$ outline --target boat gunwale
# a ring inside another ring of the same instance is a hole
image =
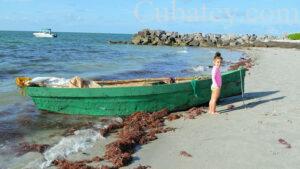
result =
[[[63,88],[41,87],[25,87],[26,92],[28,96],[33,97],[76,97],[80,98],[85,97],[112,97],[133,96],[131,97],[138,96],[146,95],[165,94],[177,92],[188,92],[192,90],[191,80],[185,82],[179,83],[161,84],[157,85],[141,86],[125,86],[111,87],[89,88]],[[240,69],[237,70],[227,71],[221,74],[223,76],[235,73],[242,70]],[[208,81],[208,83],[211,83],[211,78],[206,79],[195,79],[194,81],[198,82],[207,83],[204,81]],[[234,81],[238,82],[237,80]]]

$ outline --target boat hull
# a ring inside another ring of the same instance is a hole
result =
[[[54,38],[58,36],[55,34],[39,33],[33,33],[34,36],[38,38]]]
[[[194,80],[189,82],[168,84],[148,86],[128,87],[93,88],[58,88],[36,87],[26,87],[26,92],[32,99],[38,109],[52,112],[69,114],[90,115],[115,116],[126,116],[138,111],[149,112],[153,112],[165,108],[174,111],[184,110],[208,102],[211,95],[211,79],[205,80]],[[222,98],[241,94],[244,82],[245,70],[241,69],[239,70],[225,72],[222,76],[223,84],[221,94]]]

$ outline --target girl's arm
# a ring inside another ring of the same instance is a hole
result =
[[[218,87],[216,79],[216,74],[217,72],[215,66],[212,70],[212,80],[213,86]]]

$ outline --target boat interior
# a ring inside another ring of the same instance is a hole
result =
[[[122,80],[113,80],[93,81],[95,82],[102,87],[117,87],[136,86],[150,86],[163,84],[182,83],[187,82],[193,80],[200,80],[209,79],[209,77],[204,76],[202,77],[188,77],[170,78],[154,78],[140,79]]]

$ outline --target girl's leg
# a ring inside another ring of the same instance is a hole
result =
[[[212,102],[212,95],[211,93],[211,98],[209,102],[209,106],[208,113],[212,113],[212,107],[211,109],[212,105],[211,106]]]
[[[212,90],[211,97],[209,104],[209,113],[213,114],[215,111],[214,107],[215,105],[215,99],[214,99],[216,94],[215,90],[216,89]]]
[[[212,109],[213,112],[217,114],[218,114],[216,110],[217,103],[218,97],[219,99],[221,89],[215,89],[214,92],[213,100],[214,102]]]

